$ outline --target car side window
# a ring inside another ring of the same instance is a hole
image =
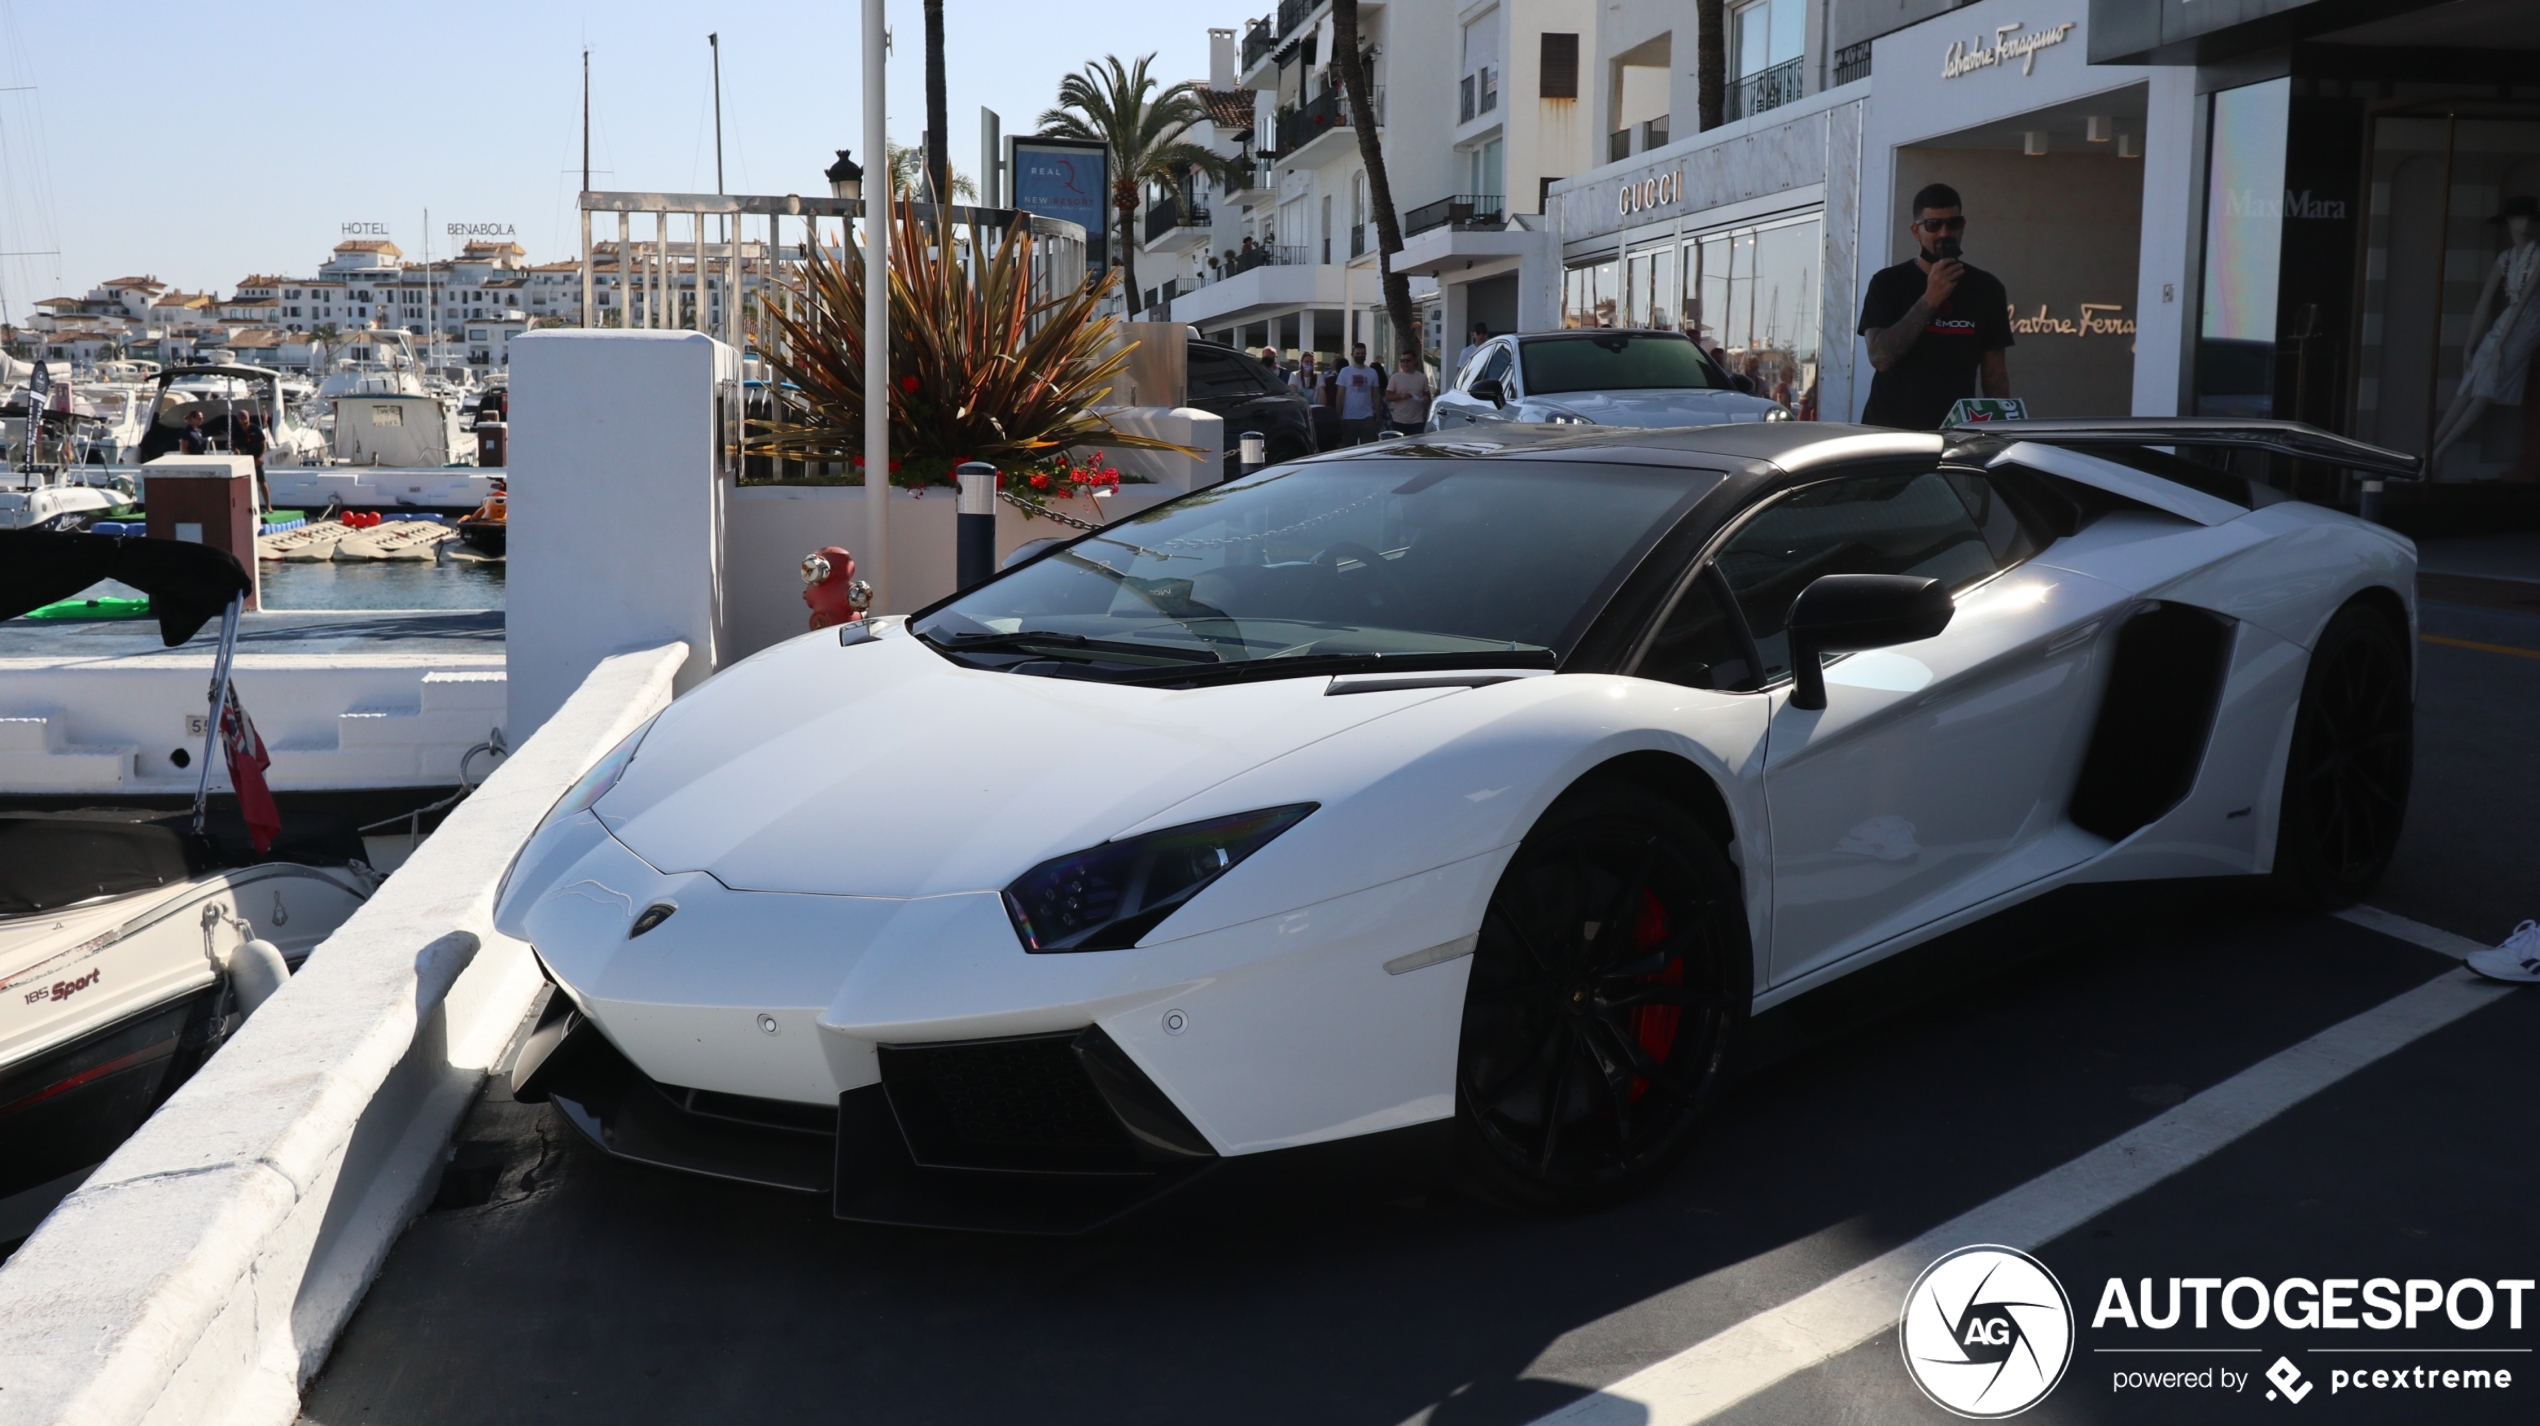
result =
[[[1490,350],[1479,363],[1471,379],[1466,384],[1467,390],[1485,380],[1502,382],[1503,388],[1514,361],[1511,349],[1503,344]]]
[[[1748,692],[1757,687],[1753,650],[1735,613],[1724,581],[1716,566],[1709,566],[1684,584],[1631,672],[1638,676],[1695,688]]]
[[[1747,521],[1714,556],[1713,563],[1738,605],[1764,670],[1757,686],[1789,675],[1787,614],[1800,592],[1821,575],[1844,573],[1905,574],[1939,579],[1955,593],[2005,568],[1951,474],[1935,470],[1840,478],[1792,490]]]
[[[1248,398],[1259,394],[1258,384],[1244,369],[1241,359],[1230,353],[1192,350],[1187,357],[1188,390],[1191,397],[1229,397]]]
[[[1999,482],[1989,475],[1972,471],[1946,471],[1945,478],[1964,504],[1984,540],[1997,568],[2009,568],[2034,556],[2045,543],[2022,517],[2014,502],[2006,496]]]

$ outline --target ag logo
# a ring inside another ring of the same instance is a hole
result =
[[[2034,1257],[2007,1247],[1982,1245],[1958,1249],[1929,1266],[1910,1288],[1900,1323],[1900,1343],[1907,1370],[1920,1389],[1936,1404],[1957,1415],[1980,1419],[2010,1417],[2029,1409],[2052,1391],[2069,1365],[2075,1343],[2070,1302],[2056,1277]]]

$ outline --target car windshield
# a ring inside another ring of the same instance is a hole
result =
[[[1277,468],[1120,521],[963,595],[917,620],[916,632],[942,651],[978,667],[1134,682],[1186,683],[1383,665],[1387,667],[1550,666],[1647,547],[1719,476],[1664,468],[1441,457],[1353,460]]]
[[[1664,334],[1583,333],[1523,341],[1520,348],[1524,365],[1524,391],[1529,395],[1546,395],[1566,392],[1665,389],[1726,389],[1688,337]]]

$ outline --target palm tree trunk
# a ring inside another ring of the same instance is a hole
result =
[[[1136,209],[1133,188],[1128,202],[1115,198],[1115,207],[1119,214],[1119,229],[1117,265],[1122,275],[1122,286],[1127,314],[1133,318],[1140,314],[1142,305],[1134,263],[1136,227]],[[1115,181],[1115,193],[1121,181]]]
[[[1358,0],[1334,0],[1332,11],[1334,30],[1334,63],[1338,64],[1367,178],[1370,203],[1378,229],[1378,258],[1382,293],[1395,336],[1394,352],[1426,355],[1409,294],[1407,275],[1394,273],[1390,259],[1403,248],[1400,229],[1382,153],[1364,53],[1359,42]]]
[[[1725,72],[1726,18],[1724,0],[1696,0],[1699,34],[1696,72],[1698,93],[1699,128],[1704,131],[1717,127],[1725,121]]]
[[[926,133],[924,139],[924,165],[932,202],[946,206],[953,201],[948,154],[944,0],[924,0]]]

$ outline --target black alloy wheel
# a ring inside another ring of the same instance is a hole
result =
[[[2350,603],[2331,620],[2310,655],[2288,760],[2275,857],[2274,880],[2281,898],[2301,908],[2327,910],[2352,905],[2369,892],[2386,870],[2400,835],[2409,794],[2413,752],[2413,703],[2410,659],[2404,633],[2392,616],[2370,604]]]
[[[1464,1169],[1484,1195],[1532,1207],[1581,1208],[1626,1198],[1654,1181],[1688,1142],[1698,1113],[1716,1086],[1730,1038],[1749,1006],[1752,971],[1735,873],[1719,844],[1682,808],[1649,790],[1620,784],[1589,784],[1566,795],[1529,834],[1504,874],[1485,913],[1468,985],[1458,1065],[1458,1120]]]

